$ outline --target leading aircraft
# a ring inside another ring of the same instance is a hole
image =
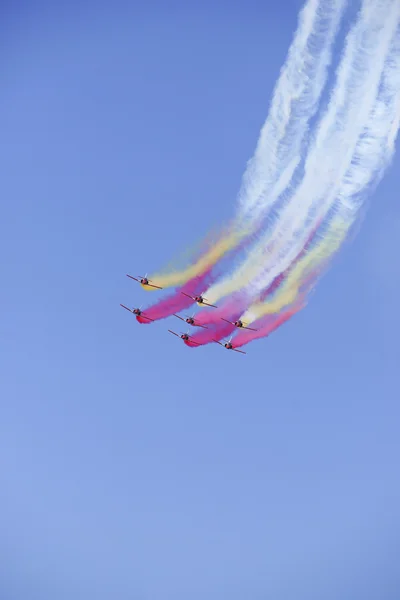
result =
[[[234,348],[231,342],[229,341],[223,344],[217,340],[212,340],[215,342],[229,350],[232,350],[239,353],[246,354],[244,351]]]
[[[180,335],[171,330],[168,330],[170,333],[180,338],[185,342],[189,342],[196,345],[202,345],[198,343],[194,341],[193,341],[187,333],[181,334]]]
[[[128,274],[126,276],[138,282],[146,289],[146,288],[151,287],[157,289],[163,289],[163,288],[152,283],[151,282],[147,277],[137,276],[139,277],[134,277]]]
[[[238,328],[242,328],[254,331],[257,331],[257,329],[252,328],[245,325],[244,324],[241,320],[238,320],[234,322],[228,320],[223,318],[220,318],[224,321],[233,325]]]
[[[209,303],[208,303],[204,297],[200,295],[192,296],[184,292],[180,292],[184,295],[189,298],[190,298],[200,306],[204,305],[216,308],[218,307]]]
[[[183,318],[176,314],[172,315],[174,316],[190,325],[207,329],[209,329],[205,326],[200,324],[195,321],[194,317],[189,317]]]
[[[140,308],[131,309],[126,306],[122,304],[119,305],[136,316],[142,316],[140,317],[149,321],[153,322],[154,320],[148,317],[143,314]]]

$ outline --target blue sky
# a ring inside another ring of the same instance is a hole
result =
[[[375,194],[358,237],[344,248],[305,310],[268,339],[250,345],[246,357],[223,351],[219,346],[191,351],[167,333],[171,320],[141,327],[119,304],[140,305],[153,299],[124,275],[156,270],[233,213],[240,180],[267,113],[270,96],[296,25],[300,1],[268,2],[205,3],[128,5],[115,3],[46,6],[37,2],[8,14],[1,26],[3,53],[0,102],[2,218],[0,392],[2,398],[0,424],[0,580],[1,596],[10,600],[118,599],[173,600],[265,599],[284,600],[388,600],[398,598],[400,521],[398,367],[400,214],[398,200],[400,174],[398,158]]]

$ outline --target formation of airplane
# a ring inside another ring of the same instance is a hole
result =
[[[131,275],[127,274],[127,277],[139,283],[144,288],[164,289],[162,287],[155,284],[145,276],[134,277]],[[218,307],[210,303],[201,295],[192,296],[184,292],[180,292],[185,296],[191,299],[200,306],[206,306],[216,308]],[[150,322],[154,322],[154,320],[144,314],[140,308],[134,308],[132,309],[120,303],[120,306],[134,315]],[[205,325],[199,324],[196,320],[194,316],[188,317],[182,317],[175,313],[174,316],[192,326],[208,329]],[[183,333],[179,334],[169,329],[168,330],[170,333],[186,342],[199,346],[200,344],[192,339],[188,333]],[[256,330],[244,324],[241,320],[231,321],[222,318],[222,320],[238,328],[242,328],[256,331]],[[243,354],[247,353],[234,347],[230,341],[223,343],[217,340],[212,340],[225,348]]]

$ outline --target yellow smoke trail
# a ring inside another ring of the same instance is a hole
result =
[[[151,280],[154,284],[164,288],[182,285],[197,276],[201,275],[212,267],[226,254],[237,246],[243,240],[252,234],[252,229],[248,228],[243,228],[237,231],[229,232],[225,235],[221,235],[219,240],[193,264],[180,270],[173,270],[169,273],[163,273],[152,275]]]

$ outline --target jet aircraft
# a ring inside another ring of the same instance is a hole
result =
[[[200,345],[200,344],[192,340],[191,339],[189,335],[187,333],[181,334],[180,335],[171,330],[168,330],[170,333],[180,338],[185,342],[191,342],[191,343],[196,345]]]
[[[212,340],[214,341],[220,345],[226,348],[226,349],[235,351],[239,353],[246,354],[244,351],[234,348],[231,342],[230,341],[223,344],[217,340]]]
[[[139,277],[134,277],[128,274],[126,276],[140,283],[144,289],[149,287],[157,289],[163,289],[163,288],[152,283],[151,282],[147,277],[137,276]]]
[[[200,306],[204,305],[212,307],[217,308],[216,306],[209,303],[208,303],[204,297],[200,295],[192,296],[184,292],[180,292],[184,295],[189,298],[190,298]]]
[[[193,318],[195,317],[189,317],[183,318],[176,314],[174,314],[174,316],[190,325],[203,328],[208,329],[207,327],[196,322],[197,321]]]
[[[119,305],[136,316],[141,316],[141,318],[148,320],[153,322],[155,320],[144,315],[140,308],[131,309],[126,306],[122,304]]]
[[[231,324],[238,328],[242,328],[254,331],[258,331],[256,329],[249,327],[246,325],[240,320],[233,322],[223,318],[220,318],[224,321]]]

